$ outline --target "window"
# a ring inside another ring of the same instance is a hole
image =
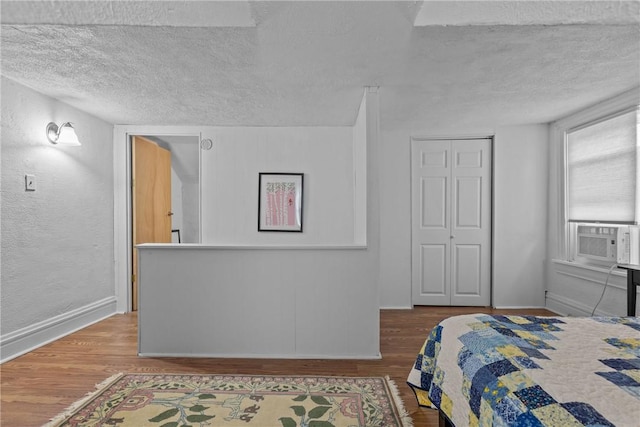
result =
[[[637,222],[636,206],[637,168],[637,149],[638,141],[637,134],[638,118],[637,111],[634,110],[567,132],[567,219],[571,222],[598,222],[631,224]]]
[[[638,107],[635,105],[604,117],[595,119],[564,130],[565,152],[565,190],[565,219],[567,258],[588,263],[612,263],[616,261],[615,244],[616,227],[624,224],[637,224],[640,216],[639,175],[639,141],[638,136],[639,118]]]

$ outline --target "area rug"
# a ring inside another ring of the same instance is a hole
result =
[[[221,375],[118,374],[98,385],[97,390],[51,421],[47,426],[133,426],[180,427],[184,426],[213,427],[243,426],[256,427],[408,427],[413,425],[399,398],[394,384],[389,378],[371,377],[250,376]]]

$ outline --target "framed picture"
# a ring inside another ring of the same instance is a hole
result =
[[[259,173],[258,229],[258,231],[269,231],[302,232],[303,219],[302,215],[303,197],[303,173]]]

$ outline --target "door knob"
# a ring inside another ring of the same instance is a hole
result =
[[[450,239],[454,239],[455,237],[456,236],[452,235],[451,234]]]
[[[168,214],[168,216],[172,216],[175,214],[173,212],[169,211]]]

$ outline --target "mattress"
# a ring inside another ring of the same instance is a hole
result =
[[[474,314],[451,317],[441,322],[430,332],[411,367],[407,382],[414,391],[419,405],[437,409],[455,426],[640,426],[640,319],[636,317],[596,317],[592,318],[517,316]]]

